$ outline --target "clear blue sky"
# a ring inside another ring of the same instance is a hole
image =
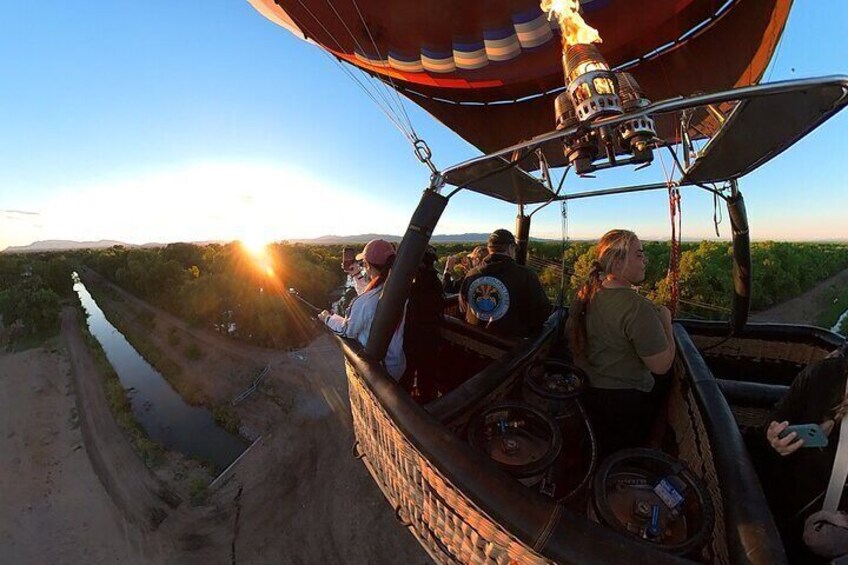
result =
[[[402,233],[429,173],[414,157],[407,143],[369,99],[315,46],[305,43],[260,16],[245,0],[175,1],[90,0],[83,2],[44,0],[40,2],[4,2],[0,10],[0,249],[44,239],[117,239],[133,242],[215,239],[273,239],[368,232]],[[743,181],[754,239],[848,238],[848,112],[844,112],[795,147]],[[842,0],[821,0],[795,3],[777,58],[768,74],[771,81],[848,72],[848,4]],[[570,206],[570,237],[597,237],[611,226],[632,227],[645,237],[669,237],[667,205],[661,193],[573,202]],[[514,224],[514,207],[471,194],[457,196],[440,224],[438,233],[485,231]],[[437,165],[444,167],[476,155],[476,151],[411,103],[407,104],[413,123],[432,148]],[[696,238],[712,236],[712,201],[698,192],[684,192],[684,237]],[[534,235],[559,237],[559,212],[552,206],[535,219]],[[602,178],[607,186],[640,179],[617,173]],[[590,187],[571,184],[570,191]]]

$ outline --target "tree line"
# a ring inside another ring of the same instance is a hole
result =
[[[39,335],[51,335],[58,331],[61,301],[72,296],[72,288],[71,273],[73,269],[71,260],[63,254],[48,253],[25,255],[0,255],[0,315],[5,326],[10,327],[15,334],[27,337]]]
[[[812,243],[763,241],[751,243],[752,281],[752,311],[764,310],[808,291],[816,284],[848,267],[848,245],[833,243]],[[731,277],[732,261],[732,248],[728,242],[703,241],[699,243],[682,243],[679,265],[679,295],[682,300],[677,315],[711,319],[727,318],[726,310],[731,307],[733,285]],[[596,245],[591,242],[570,242],[564,245],[549,243],[531,244],[530,254],[552,260],[557,260],[564,255],[568,281],[566,287],[567,299],[571,300],[587,276],[592,262],[596,257]],[[649,242],[642,242],[648,261],[645,280],[640,290],[657,303],[667,303],[670,298],[670,283],[668,269],[671,248],[669,242]],[[552,284],[552,277],[542,272],[543,283]],[[556,285],[560,281],[557,270]]]
[[[262,346],[283,348],[296,346],[311,337],[315,330],[300,304],[289,295],[288,288],[295,288],[306,300],[321,305],[329,303],[334,291],[344,283],[344,276],[339,267],[342,246],[321,246],[281,243],[270,244],[262,256],[251,255],[238,242],[226,244],[197,245],[186,243],[174,243],[161,248],[126,248],[122,246],[86,252],[81,260],[91,269],[142,299],[199,326],[210,327],[233,337]]]
[[[193,323],[257,345],[280,348],[295,347],[311,338],[316,330],[302,306],[287,293],[293,286],[305,300],[324,308],[336,298],[345,278],[340,268],[343,245],[317,245],[278,243],[269,245],[265,256],[253,256],[236,243],[203,245],[176,243],[159,248],[131,248],[116,246],[108,249],[33,255],[0,255],[0,314],[7,326],[17,319],[28,333],[56,331],[61,300],[72,293],[70,273],[79,262],[135,295]],[[848,245],[810,243],[756,242],[751,245],[753,286],[752,310],[763,310],[800,294],[826,278],[848,267]],[[728,242],[682,243],[679,272],[680,303],[677,316],[715,319],[726,318],[732,295],[732,251]],[[551,242],[530,242],[530,263],[539,270],[540,279],[552,297],[559,293],[561,265],[565,266],[565,299],[568,304],[585,278],[597,251],[594,242],[576,241],[563,244]],[[670,246],[668,242],[643,242],[648,265],[641,291],[654,301],[667,304],[670,296],[668,269]],[[447,255],[471,252],[473,244],[437,244],[440,273]]]

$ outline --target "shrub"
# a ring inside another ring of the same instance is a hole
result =
[[[190,360],[195,361],[199,360],[202,356],[202,351],[195,343],[191,343],[186,347],[185,351],[186,357]]]
[[[195,506],[204,504],[208,496],[208,486],[205,480],[201,477],[194,476],[189,481],[189,493],[191,504]]]

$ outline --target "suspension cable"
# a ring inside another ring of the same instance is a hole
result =
[[[566,273],[566,259],[565,254],[569,242],[568,227],[568,211],[567,200],[561,200],[561,247],[560,253],[561,269],[561,284],[559,300],[560,308],[564,305],[565,301],[566,287],[565,277]],[[560,187],[563,185],[560,182]],[[563,181],[565,177],[563,174]]]
[[[552,193],[552,197],[550,199],[539,206],[528,215],[531,217],[539,211],[544,208],[557,199],[563,186],[566,177],[571,167],[570,164],[565,167],[562,176],[555,192],[553,190],[552,178],[547,159],[541,149],[537,149],[537,153],[539,157],[540,167],[549,189]]]
[[[713,207],[714,205],[713,219],[716,237],[721,237],[719,226],[723,220],[721,209],[718,202],[718,196],[717,192],[713,192]]]
[[[319,46],[319,51],[329,59],[365,93],[384,114],[395,127],[412,143],[413,140],[410,134],[404,127],[397,118],[393,110],[388,106],[383,93],[375,88],[373,92],[353,72],[342,64],[337,57],[332,55]],[[339,41],[303,2],[302,0],[296,0],[336,45],[339,50],[344,50]],[[305,24],[292,16],[293,21],[309,36],[314,36]],[[382,102],[376,98],[375,91],[385,100]]]
[[[402,117],[406,119],[404,127],[409,129],[408,135],[411,139],[416,137],[408,117],[396,91],[394,91],[395,97],[391,96],[392,92],[387,93],[381,88],[377,88],[386,103],[395,114],[398,121],[402,121]],[[331,0],[325,0],[358,49],[365,55],[367,52],[349,27],[336,8]],[[378,58],[382,61],[382,55],[376,45],[368,27],[355,1],[356,0],[352,0],[354,7],[359,15],[363,26],[367,32],[377,53]],[[401,112],[399,114],[395,105],[400,108]],[[381,85],[388,90],[384,83],[380,82]]]
[[[416,140],[419,139],[411,120],[407,112],[403,101],[393,80],[390,74],[386,75],[391,85],[391,90],[397,99],[398,105],[406,120],[406,122],[413,136]],[[383,57],[370,30],[370,28],[367,24],[356,0],[351,0],[353,5],[356,10],[362,24],[365,29],[374,48],[381,61]]]
[[[662,140],[660,140],[656,147],[665,147],[671,155],[681,173],[681,179],[677,182],[681,184],[685,181],[687,184],[695,186],[713,194],[726,201],[728,197],[723,194],[723,189],[719,190],[715,188],[711,188],[703,183],[691,180],[680,162],[679,158],[670,145]],[[662,161],[662,153],[660,153],[661,163]]]
[[[391,90],[384,82],[362,69],[357,67],[369,80],[378,82],[364,83],[349,69],[341,62],[339,57],[332,55],[319,46],[319,50],[326,56],[365,93],[410,143],[417,158],[435,173],[435,167],[430,159],[431,153],[425,142],[418,137],[414,129],[396,90],[392,91],[398,98],[398,103],[403,115],[402,117],[394,107],[391,99],[387,97],[385,90]],[[300,5],[319,26],[340,51],[345,50],[339,40],[309,8],[302,0],[297,0]],[[328,0],[331,7],[360,50],[364,51],[340,15]],[[296,24],[309,36],[314,36],[302,22],[293,17]],[[355,6],[357,11],[362,19],[361,11]]]
[[[681,253],[682,223],[681,196],[679,183],[674,180],[674,164],[671,171],[667,170],[661,152],[660,160],[666,179],[668,190],[669,205],[671,228],[670,253],[668,272],[667,276],[669,282],[670,294],[668,307],[673,317],[677,311],[679,296],[679,270]]]

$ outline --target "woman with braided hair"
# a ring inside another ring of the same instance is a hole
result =
[[[589,387],[585,396],[587,410],[597,433],[600,451],[604,455],[620,449],[644,444],[651,430],[659,405],[653,374],[667,373],[674,359],[675,347],[669,309],[657,306],[636,292],[635,287],[644,280],[646,261],[640,240],[632,231],[617,229],[605,233],[597,245],[597,259],[570,310],[566,328],[574,360],[589,376]]]

